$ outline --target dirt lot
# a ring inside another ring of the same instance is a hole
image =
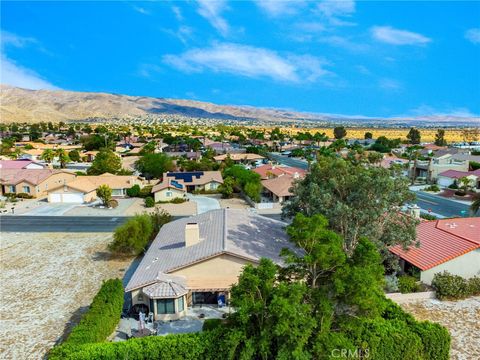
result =
[[[233,198],[229,199],[219,199],[220,205],[222,208],[226,208],[241,209],[245,209],[250,208],[250,205],[242,198]]]
[[[437,300],[425,300],[413,303],[401,305],[405,310],[413,314],[419,320],[427,320],[439,323],[445,326],[449,331],[452,337],[451,352],[451,359],[460,360],[480,359],[480,341],[479,337],[480,331],[480,297],[475,297],[464,300],[455,302],[445,301],[441,302]]]
[[[76,322],[89,304],[101,285],[102,280],[117,277],[122,278],[132,259],[111,259],[106,251],[106,246],[111,240],[111,234],[87,233],[2,233],[0,243],[1,269],[0,276],[1,290],[0,313],[0,359],[41,359],[70,325],[70,320]]]

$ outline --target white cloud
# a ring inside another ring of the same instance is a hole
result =
[[[394,79],[387,78],[383,78],[379,80],[379,85],[382,89],[389,90],[399,90],[402,88],[402,84],[398,81]]]
[[[356,24],[354,23],[345,21],[340,18],[345,17],[351,17],[356,11],[355,0],[325,0],[318,3],[317,8],[320,13],[328,20],[331,25],[338,26],[351,26]]]
[[[211,25],[223,36],[227,36],[230,30],[230,27],[227,21],[222,17],[222,13],[227,7],[226,2],[222,0],[197,0],[198,8],[198,13],[210,22]]]
[[[475,118],[480,115],[472,113],[469,109],[461,107],[452,107],[440,109],[424,104],[423,104],[415,108],[410,110],[408,114],[410,115],[421,116],[457,117],[470,118]]]
[[[137,6],[133,6],[134,10],[141,14],[145,15],[149,15],[152,13],[143,7]]]
[[[281,56],[274,51],[266,49],[236,44],[226,43],[221,44],[214,44],[211,48],[197,49],[192,49],[180,55],[165,55],[162,60],[167,64],[185,72],[201,72],[205,70],[210,70],[215,72],[228,73],[247,77],[256,78],[266,77],[279,81],[291,82],[314,81],[320,77],[331,73],[323,68],[325,62],[321,59],[308,55],[291,55]]]
[[[431,39],[421,34],[405,30],[396,29],[389,26],[376,26],[371,28],[371,33],[374,39],[378,41],[390,44],[397,45],[424,45],[432,41]]]
[[[32,89],[58,89],[58,88],[40,76],[39,74],[32,70],[18,64],[12,59],[7,56],[6,52],[6,48],[10,47],[23,48],[30,45],[34,45],[38,47],[39,50],[44,51],[39,45],[38,41],[36,39],[28,37],[24,37],[2,30],[0,34],[0,83],[6,84],[23,88]]]
[[[297,13],[299,9],[299,7],[303,6],[304,2],[302,1],[270,0],[255,0],[257,6],[261,9],[268,15],[272,17],[276,17],[288,15],[293,15]]]
[[[175,16],[178,21],[183,21],[184,19],[183,15],[180,8],[176,6],[172,6],[172,8],[171,8]]]
[[[475,44],[479,44],[480,42],[480,28],[474,28],[467,30],[465,33],[465,38],[471,42]]]
[[[0,58],[1,67],[0,68],[0,83],[33,90],[42,89],[58,89],[58,88],[43,78],[38,74],[32,70],[21,66],[17,64],[12,60],[8,58],[2,54]]]

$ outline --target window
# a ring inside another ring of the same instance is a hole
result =
[[[174,314],[175,312],[174,299],[158,299],[157,302],[157,313],[160,314]]]
[[[167,197],[172,197],[172,192],[171,191],[167,191],[166,194]]]
[[[15,193],[15,186],[14,185],[10,185],[9,188],[9,192],[11,193]]]
[[[143,294],[141,293],[139,293],[137,297],[138,302],[139,301],[143,301]]]
[[[181,297],[177,300],[178,302],[178,308],[177,306],[178,312],[180,312],[184,310],[184,299],[185,298]]]
[[[23,186],[23,192],[26,193],[30,193],[30,187],[28,186]]]

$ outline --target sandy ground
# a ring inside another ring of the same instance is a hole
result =
[[[106,246],[111,240],[111,234],[100,233],[2,233],[0,243],[1,269],[0,276],[1,290],[0,313],[0,359],[41,359],[45,354],[71,325],[70,321],[77,322],[80,316],[84,312],[101,285],[102,280],[116,277],[122,278],[125,271],[131,263],[131,259],[111,259],[106,251]]]
[[[136,170],[135,169],[134,167],[134,163],[141,157],[139,156],[124,156],[126,157],[122,157],[122,168],[132,171]]]
[[[173,216],[186,216],[195,215],[197,211],[196,202],[189,201],[179,204],[156,204],[156,208],[161,210],[165,210]],[[155,208],[145,208],[143,199],[133,199],[135,200],[129,208],[125,211],[124,216],[131,216],[146,212],[151,212],[155,211]]]
[[[249,204],[243,199],[241,198],[221,199],[221,197],[219,200],[221,208],[245,209],[250,208]]]
[[[408,304],[401,304],[402,308],[414,315],[419,320],[427,320],[438,323],[446,327],[449,331],[452,337],[451,352],[451,359],[460,360],[480,359],[480,297],[474,297],[456,302],[446,301],[441,301],[430,299]]]

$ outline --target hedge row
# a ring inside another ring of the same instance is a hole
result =
[[[431,284],[435,289],[437,297],[442,300],[445,299],[453,299],[453,300],[465,298],[469,296],[473,296],[480,295],[480,277],[474,277],[467,279],[457,275],[453,275],[446,271],[435,274]]]
[[[427,322],[418,322],[410,315],[404,312],[399,306],[388,300],[382,318],[349,320],[342,324],[339,332],[329,332],[320,334],[313,345],[312,358],[338,358],[342,351],[346,351],[350,358],[355,358],[355,355],[381,360],[387,359],[392,360],[445,360],[449,359],[450,336],[446,329],[439,325]],[[113,343],[105,342],[59,348],[54,359],[77,360],[98,359],[103,360],[126,359],[132,360],[195,359],[210,359],[214,358],[231,359],[255,359],[255,354],[250,351],[254,347],[248,346],[252,339],[246,339],[243,333],[221,326],[219,322],[208,322],[209,331],[196,333],[162,336],[155,336]]]
[[[122,312],[124,300],[124,290],[121,280],[117,279],[112,279],[104,282],[101,288],[93,300],[88,310],[83,316],[79,324],[70,333],[65,342],[58,346],[52,349],[49,355],[50,359],[63,359],[66,353],[75,352],[79,345],[102,342],[113,332],[118,324]]]

